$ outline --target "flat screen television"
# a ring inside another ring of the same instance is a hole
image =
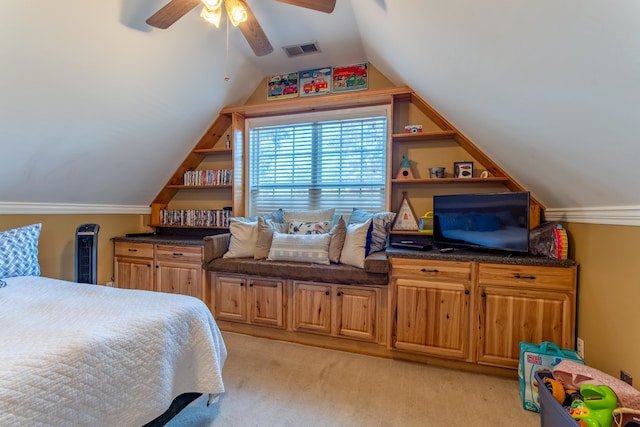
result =
[[[433,242],[440,249],[449,247],[483,249],[514,252],[528,252],[529,246],[529,222],[530,214],[529,205],[530,201],[529,192],[507,192],[497,193],[438,195],[433,197]]]

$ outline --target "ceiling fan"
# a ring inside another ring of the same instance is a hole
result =
[[[272,52],[273,48],[262,28],[245,0],[172,0],[146,20],[147,24],[160,29],[167,29],[173,24],[199,4],[203,4],[201,15],[204,19],[218,27],[220,22],[223,2],[230,21],[233,25],[238,27],[257,56],[262,56]],[[281,2],[326,13],[332,13],[335,7],[335,0],[276,0]]]

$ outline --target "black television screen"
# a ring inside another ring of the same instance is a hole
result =
[[[499,193],[436,195],[433,199],[433,240],[438,248],[456,247],[483,248],[515,252],[528,252],[529,246],[529,192],[507,192]]]

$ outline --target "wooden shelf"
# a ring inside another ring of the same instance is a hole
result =
[[[435,178],[413,179],[393,179],[390,181],[394,184],[406,184],[410,185],[421,184],[431,184],[470,183],[487,183],[496,182],[500,183],[509,181],[509,178],[505,177],[493,177],[483,178],[472,178]]]
[[[225,185],[184,185],[174,184],[170,184],[165,186],[165,188],[182,189],[205,189],[209,190],[214,189],[231,189],[232,185],[231,184]]]
[[[392,139],[394,143],[411,142],[415,142],[437,140],[452,138],[458,133],[452,130],[444,130],[442,131],[437,131],[417,133],[404,133],[392,134]]]
[[[303,97],[274,101],[268,101],[264,103],[227,107],[221,110],[220,114],[240,113],[246,118],[283,114],[295,114],[304,112],[377,105],[390,104],[393,96],[411,96],[412,89],[407,86],[395,87],[375,90],[371,89],[364,91],[357,91],[326,96]]]
[[[231,148],[227,149],[220,149],[212,148],[210,149],[195,149],[191,151],[194,153],[198,153],[208,155],[214,155],[221,154],[219,155],[226,154],[231,154],[232,150]]]
[[[199,226],[193,225],[195,226],[182,225],[160,224],[152,224],[154,223],[148,225],[151,227],[168,228],[196,229],[215,229],[228,230],[229,227],[219,226]]]

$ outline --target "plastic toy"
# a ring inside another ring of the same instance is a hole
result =
[[[580,393],[583,399],[574,399],[571,405],[568,409],[569,415],[576,420],[581,425],[588,427],[611,427],[613,420],[613,411],[617,406],[617,396],[610,387],[602,385],[599,386],[587,384],[580,387]]]
[[[544,378],[544,383],[546,387],[551,393],[554,398],[559,404],[563,405],[565,401],[566,397],[565,391],[564,387],[561,382],[552,378]]]

